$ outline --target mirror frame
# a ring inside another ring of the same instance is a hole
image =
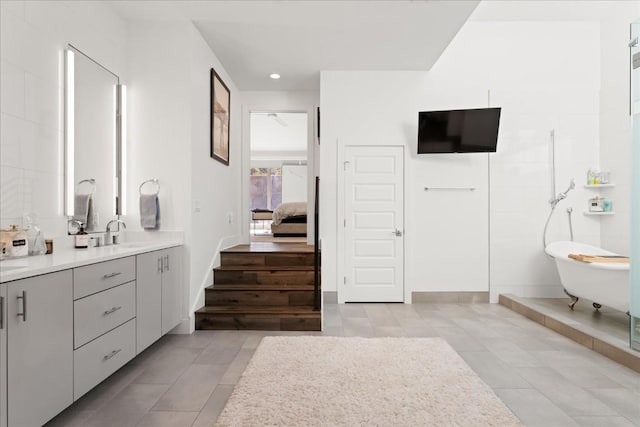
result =
[[[126,165],[125,161],[126,145],[126,86],[121,84],[120,77],[69,43],[64,52],[65,63],[64,96],[64,138],[65,146],[64,169],[64,211],[69,221],[74,214],[75,174],[74,170],[75,164],[75,138],[74,134],[75,120],[75,55],[81,54],[101,68],[115,77],[117,82],[114,93],[115,99],[115,123],[114,154],[115,158],[113,174],[114,178],[114,215],[118,218],[125,214],[125,177]],[[68,234],[73,234],[68,227]]]

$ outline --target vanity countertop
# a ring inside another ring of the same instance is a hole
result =
[[[83,249],[68,249],[54,250],[54,254],[34,256],[4,260],[0,262],[0,283],[26,278],[96,263],[176,246],[180,246],[184,242],[177,240],[160,241],[126,242],[121,244]]]

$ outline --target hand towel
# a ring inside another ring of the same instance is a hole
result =
[[[76,193],[74,199],[74,213],[73,220],[80,221],[85,227],[87,224],[89,219],[93,213],[92,204],[92,194],[80,194]]]
[[[159,202],[157,194],[140,194],[140,214],[141,224],[142,228],[147,229],[157,229],[159,225]]]

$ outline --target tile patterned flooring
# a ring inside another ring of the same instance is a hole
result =
[[[217,331],[198,331],[191,335],[167,335],[49,423],[53,426],[208,426],[213,425],[262,337],[270,335],[401,336],[431,337],[439,336],[445,339],[527,426],[561,427],[576,426],[640,426],[640,375],[498,304],[324,304],[324,331],[320,333]]]

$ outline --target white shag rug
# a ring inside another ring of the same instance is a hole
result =
[[[520,421],[442,338],[369,338],[300,336],[302,337],[264,337],[217,421],[216,426],[464,426],[521,426]]]

